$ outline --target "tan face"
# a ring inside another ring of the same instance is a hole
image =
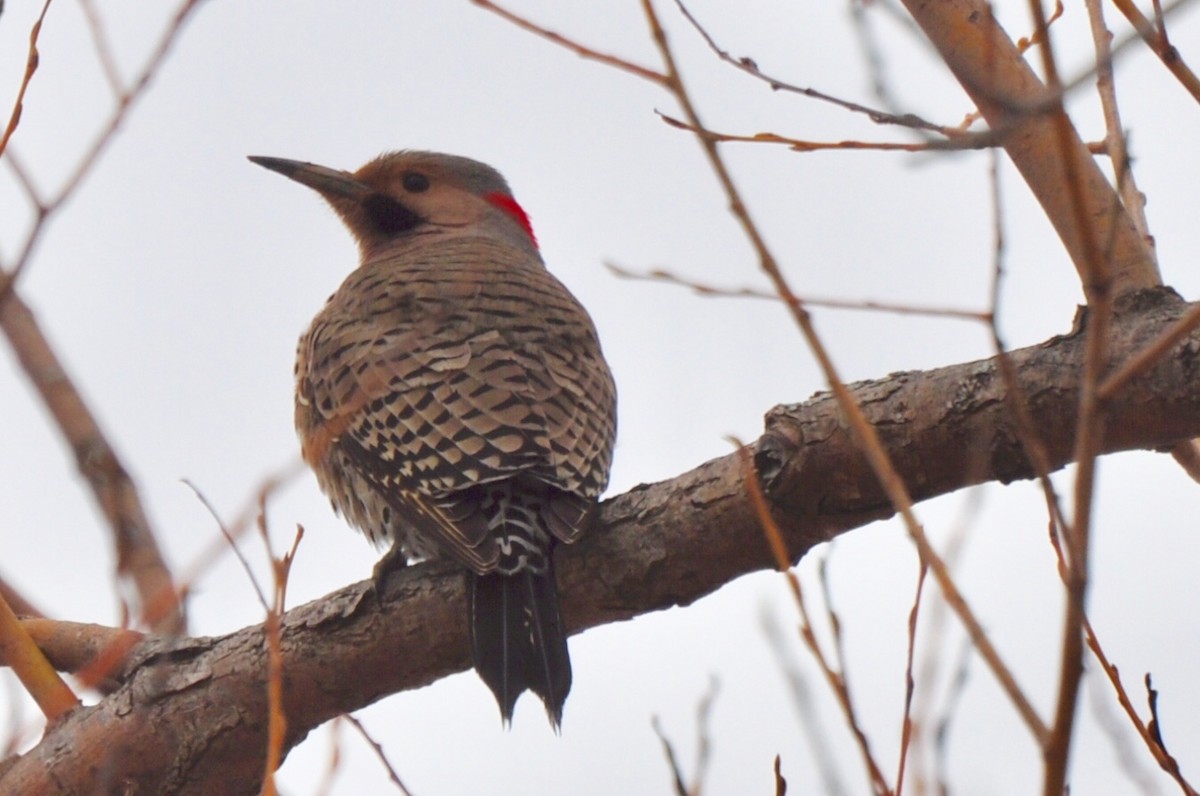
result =
[[[353,175],[355,181],[371,188],[377,193],[395,200],[416,215],[423,223],[446,229],[462,228],[479,223],[495,209],[492,204],[469,189],[458,176],[435,164],[424,162],[420,159],[398,156],[393,159],[371,162]]]

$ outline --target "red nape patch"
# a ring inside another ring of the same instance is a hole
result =
[[[485,194],[484,198],[507,213],[516,220],[527,233],[537,248],[537,240],[532,228],[530,220],[527,214],[517,201],[510,196],[497,192]]]

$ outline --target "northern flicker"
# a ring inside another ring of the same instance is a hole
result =
[[[390,547],[383,562],[431,558],[451,559],[466,569],[471,653],[475,668],[496,697],[506,727],[518,696],[528,688],[541,698],[556,730],[572,680],[553,567],[555,543],[576,541],[586,529],[607,482],[615,435],[615,386],[588,313],[544,265],[528,218],[498,171],[465,157],[404,150],[381,156],[352,173],[292,160],[252,156],[252,161],[316,190],[329,202],[357,240],[362,261],[318,313],[299,343],[296,366],[295,420],[303,455],[336,510],[377,545]]]

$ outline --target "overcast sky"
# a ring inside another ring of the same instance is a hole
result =
[[[296,461],[291,378],[295,338],[357,261],[351,239],[317,195],[246,162],[246,154],[281,156],[352,169],[387,149],[428,148],[476,157],[502,170],[531,217],[548,264],[592,312],[620,390],[620,434],[610,494],[677,475],[731,449],[727,437],[755,438],[771,405],[802,401],[824,385],[784,310],[765,301],[701,298],[681,288],[618,280],[603,265],[668,269],[715,286],[766,286],[696,142],[655,115],[678,110],[654,85],[570,54],[466,3],[207,1],[94,172],[46,232],[19,286],[136,479],[172,566],[184,570],[219,534],[185,478],[230,519],[267,476]],[[571,640],[575,677],[560,739],[549,730],[539,702],[522,699],[510,732],[502,731],[493,698],[472,672],[389,698],[359,714],[415,794],[670,793],[670,777],[650,721],[657,715],[689,772],[695,757],[695,707],[716,677],[709,793],[771,793],[774,755],[797,794],[825,790],[759,617],[769,614],[788,632],[787,656],[806,673],[847,794],[867,790],[846,726],[795,637],[796,612],[777,573],[743,578],[695,605],[593,630]],[[794,288],[803,295],[985,309],[991,276],[993,226],[986,154],[796,153],[765,145],[726,145],[723,151]],[[1092,621],[1133,692],[1147,670],[1161,693],[1162,730],[1185,771],[1200,777],[1197,488],[1167,456],[1145,453],[1106,458],[1100,466]],[[0,572],[53,617],[117,623],[109,538],[66,449],[10,356],[0,361]],[[1041,495],[1028,484],[975,489],[922,505],[917,512],[939,546],[965,527],[957,580],[1043,717],[1054,705],[1061,614]],[[844,623],[850,683],[878,760],[894,772],[904,689],[905,624],[915,585],[916,555],[897,523],[864,527],[810,554],[799,567],[811,601],[819,606],[816,560],[828,558],[833,597]],[[1196,106],[1156,59],[1137,46],[1120,58],[1117,88],[1165,280],[1188,298],[1200,295]],[[846,3],[695,2],[689,5],[722,45],[781,78],[877,106]],[[12,149],[42,192],[53,193],[106,119],[111,103],[79,3],[57,0],[41,33],[41,60]],[[812,140],[912,140],[838,108],[775,92],[717,62],[665,1],[658,3],[706,123],[728,133],[774,132]],[[1073,267],[1013,169],[1001,169],[1007,246],[1000,327],[1011,347],[1033,344],[1068,330],[1081,294]],[[988,357],[986,330],[964,321],[816,310],[817,325],[848,381]],[[958,794],[1026,794],[1041,781],[1039,752],[977,658],[948,735],[949,779]],[[307,473],[270,505],[277,550],[300,522],[307,530],[288,589],[294,606],[369,575],[376,551],[334,516]],[[954,125],[972,108],[913,33],[878,9],[871,15],[895,108]],[[520,2],[521,13],[603,50],[658,67],[637,3]],[[1089,679],[1082,694],[1072,789],[1083,794],[1136,792],[1102,727],[1117,710],[1105,684]],[[197,581],[190,606],[193,633],[220,635],[263,619],[247,577],[229,556]],[[97,3],[125,79],[139,70],[169,15],[171,2]],[[6,114],[22,74],[35,4],[10,2],[0,17],[0,108]],[[7,266],[23,243],[33,216],[9,169],[0,167],[0,257]],[[327,727],[293,751],[281,774],[286,793],[311,794],[328,763]],[[360,741],[344,732],[338,794],[389,791],[386,778]],[[1066,75],[1087,68],[1086,17],[1074,3],[1056,32]],[[922,649],[951,669],[964,643],[954,619],[937,634],[923,623]],[[1189,9],[1174,18],[1173,41],[1193,63],[1200,59],[1200,16]],[[1073,98],[1085,139],[1103,135],[1092,91]],[[1023,3],[1000,4],[1013,34],[1028,30]],[[1118,736],[1146,773],[1153,762],[1118,720]],[[947,671],[917,696],[942,709]],[[8,714],[19,688],[5,672],[0,715]],[[246,544],[261,579],[269,578],[261,549]],[[18,698],[22,726],[36,726],[33,707]],[[1055,478],[1061,494],[1071,489],[1069,470]]]

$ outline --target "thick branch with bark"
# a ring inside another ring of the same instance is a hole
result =
[[[124,685],[94,706],[78,709],[51,728],[38,746],[0,768],[0,793],[61,794],[82,792],[250,794],[258,792],[266,744],[266,641],[261,625],[216,638],[149,641],[135,651],[119,673]],[[566,625],[573,632],[699,599],[742,574],[772,566],[772,558],[746,494],[736,455],[730,454],[671,480],[638,487],[603,504],[600,531],[558,553],[558,572]],[[399,691],[418,687],[469,666],[462,577],[442,564],[412,566],[393,577],[378,601],[367,582],[353,585],[289,612],[283,620],[284,707],[288,721],[287,749],[326,720]],[[853,384],[853,393],[877,428],[915,498],[927,498],[988,481],[1006,482],[1034,475],[1017,435],[995,359]],[[804,404],[777,407],[768,414],[766,433],[755,445],[755,459],[794,560],[825,539],[891,514],[891,508],[847,434],[832,398],[820,394]],[[1200,332],[1193,331],[1110,401],[1103,443],[1104,452],[1165,447],[1200,433]],[[1082,338],[1069,334],[1010,354],[1018,374],[1019,389],[1053,469],[1069,463],[1083,357]],[[1172,291],[1160,289],[1137,293],[1121,303],[1113,328],[1113,362],[1127,362],[1190,309]]]

